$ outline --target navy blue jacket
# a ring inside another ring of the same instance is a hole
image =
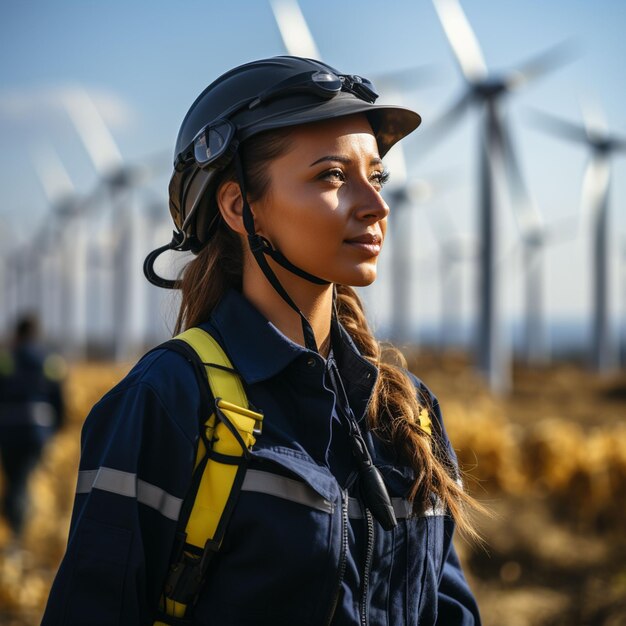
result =
[[[462,573],[452,544],[453,522],[436,503],[421,516],[412,516],[405,498],[411,483],[411,470],[397,464],[394,453],[367,431],[364,415],[378,371],[360,355],[345,331],[334,351],[351,406],[363,430],[374,461],[383,474],[398,517],[398,526],[392,531],[383,530],[359,501],[347,433],[336,418],[335,394],[325,383],[325,359],[287,339],[235,290],[226,295],[204,327],[219,340],[244,382],[250,403],[264,411],[263,433],[259,440],[221,550],[211,564],[207,584],[196,606],[192,623],[200,625],[236,626],[350,625],[395,626],[418,625],[472,626],[480,623],[476,605]],[[93,409],[84,426],[79,477],[67,551],[52,588],[42,626],[99,625],[149,625],[153,621],[175,537],[176,522],[193,468],[201,407],[198,384],[190,365],[176,352],[158,349],[145,356],[119,385],[109,392]],[[437,403],[433,399],[435,429],[445,438]]]

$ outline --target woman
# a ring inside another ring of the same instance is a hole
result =
[[[219,341],[243,383],[250,405],[262,410],[266,418],[247,469],[290,488],[271,494],[246,489],[239,494],[223,543],[211,563],[200,596],[180,623],[229,625],[408,624],[478,625],[479,615],[451,543],[454,524],[473,534],[464,510],[472,502],[459,485],[456,462],[442,425],[437,402],[422,383],[400,368],[383,362],[353,287],[372,283],[390,212],[380,192],[387,177],[381,159],[391,146],[419,125],[419,115],[406,109],[374,105],[376,94],[370,82],[309,59],[278,57],[240,66],[217,79],[198,97],[184,120],[176,146],[175,170],[170,185],[170,208],[177,228],[173,241],[148,257],[145,272],[153,283],[182,290],[177,330],[199,325]],[[157,610],[177,532],[177,516],[170,505],[181,501],[189,489],[202,407],[199,385],[189,363],[176,352],[159,348],[143,358],[128,376],[96,405],[85,423],[79,481],[67,552],[52,590],[43,624],[148,624],[169,619]],[[178,282],[161,279],[151,267],[157,255],[168,248],[196,253]],[[383,476],[384,484],[370,484],[372,471]]]

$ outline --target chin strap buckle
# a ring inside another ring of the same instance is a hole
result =
[[[253,253],[272,251],[272,247],[269,241],[264,237],[258,234],[250,235],[249,234],[248,239],[250,248]]]

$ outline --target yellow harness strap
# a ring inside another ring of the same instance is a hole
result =
[[[191,587],[199,586],[203,570],[204,559],[219,548],[225,528],[220,523],[228,506],[230,498],[238,493],[238,489],[232,490],[237,478],[243,480],[244,467],[241,462],[247,451],[252,448],[261,429],[263,414],[247,409],[248,403],[243,386],[222,348],[212,336],[199,328],[191,328],[176,337],[190,345],[204,364],[212,394],[215,399],[215,410],[204,424],[206,439],[211,447],[207,450],[203,438],[199,438],[195,467],[206,462],[185,531],[186,535],[181,562],[172,564],[161,601],[161,610],[168,616],[175,618],[184,618],[188,603],[195,595],[194,591],[176,589],[176,582],[191,580]],[[167,622],[156,621],[154,626],[166,626]],[[193,570],[190,580],[187,574],[186,568]],[[184,602],[179,600],[188,597]]]

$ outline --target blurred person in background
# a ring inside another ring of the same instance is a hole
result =
[[[149,254],[145,268],[148,279],[158,286],[180,288],[183,297],[176,332],[198,327],[213,336],[227,354],[251,409],[264,412],[263,428],[246,461],[245,484],[233,502],[223,542],[192,543],[186,531],[187,495],[198,478],[193,463],[206,446],[205,462],[229,463],[210,449],[217,441],[199,433],[214,405],[202,401],[203,367],[174,349],[160,347],[148,353],[93,409],[84,424],[78,483],[67,549],[50,594],[42,626],[186,624],[230,626],[352,625],[356,624],[478,626],[480,617],[451,541],[456,527],[476,537],[467,511],[477,505],[463,489],[455,456],[444,429],[438,403],[423,383],[400,366],[384,360],[353,287],[372,284],[390,210],[380,193],[387,178],[382,159],[391,146],[419,126],[420,115],[405,108],[375,105],[377,94],[368,79],[342,73],[320,62],[296,57],[276,57],[242,65],[219,77],[195,100],[180,129],[170,190],[170,207],[177,230],[171,243]],[[175,282],[158,276],[152,266],[157,256],[170,248],[196,254]]]
[[[12,530],[15,541],[19,542],[23,532],[29,508],[28,485],[29,477],[39,461],[46,442],[61,426],[65,416],[62,387],[66,368],[63,358],[46,350],[41,339],[39,320],[34,314],[27,314],[19,318],[16,323],[12,343],[9,349],[0,349],[0,461],[3,472],[4,492],[2,496],[2,513]]]

